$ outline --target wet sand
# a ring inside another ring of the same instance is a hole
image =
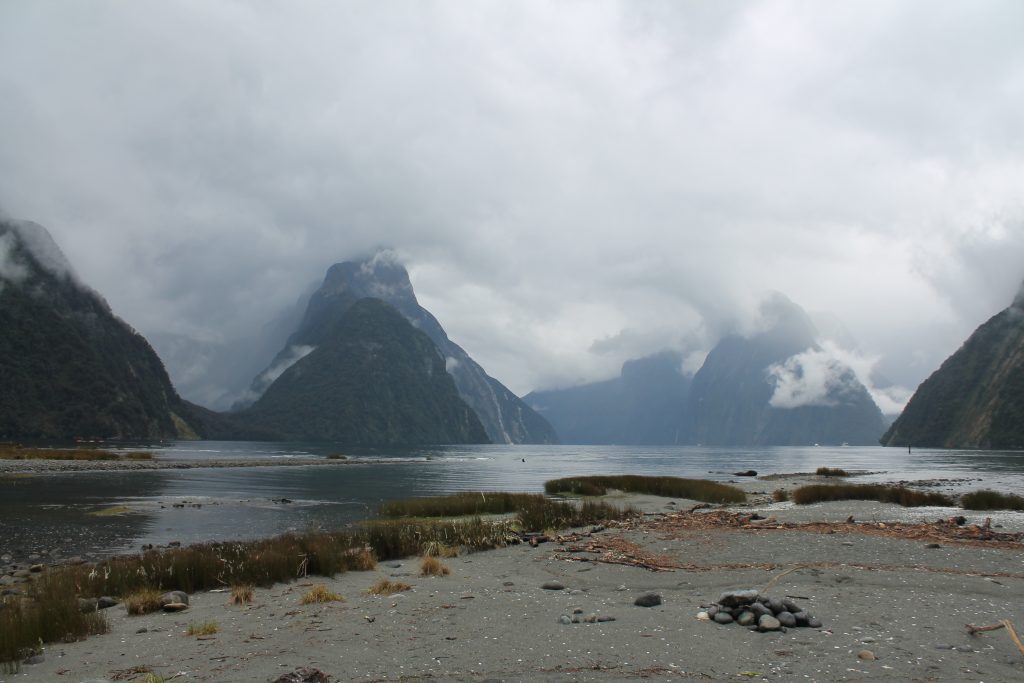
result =
[[[1006,618],[1024,627],[1024,545],[873,535],[864,531],[906,512],[888,505],[832,503],[819,505],[812,517],[845,519],[853,509],[873,522],[864,526],[837,524],[832,532],[716,524],[685,511],[695,502],[640,496],[628,499],[648,512],[640,521],[537,547],[519,545],[445,560],[450,577],[419,577],[417,558],[382,564],[374,571],[310,578],[257,590],[252,606],[230,606],[226,592],[197,593],[186,612],[129,617],[121,606],[107,610],[112,632],[78,643],[47,645],[42,662],[0,680],[69,681],[139,679],[124,672],[149,669],[169,679],[199,681],[269,681],[301,667],[314,666],[337,681],[504,680],[510,681],[747,680],[782,681],[1024,681],[1024,659],[1004,630],[969,636],[964,624],[992,624]],[[724,590],[764,587],[774,579],[769,595],[793,597],[823,622],[823,627],[764,633],[697,620],[696,615]],[[299,597],[314,583],[323,583],[346,598],[344,603],[301,606]],[[408,582],[413,590],[393,596],[371,596],[365,590],[381,576]],[[184,635],[189,623],[217,622],[221,632],[201,639]],[[559,623],[577,609],[586,615],[615,617],[606,623]],[[636,596],[656,591],[664,603],[651,609],[633,605]],[[757,504],[733,509],[745,520]],[[544,590],[543,583],[561,581],[564,590]],[[637,557],[662,570],[638,566]],[[939,515],[917,509],[917,517]]]

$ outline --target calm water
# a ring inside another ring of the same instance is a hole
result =
[[[728,480],[734,471],[753,469],[762,474],[812,471],[822,464],[872,472],[857,481],[940,479],[954,480],[945,487],[952,491],[989,487],[1024,493],[1024,452],[994,452],[915,450],[873,448],[749,448],[577,446],[456,446],[382,452],[357,452],[322,445],[237,442],[182,442],[153,449],[158,460],[195,462],[253,458],[312,459],[343,451],[354,463],[341,466],[208,468],[127,472],[70,473],[0,481],[0,555],[10,553],[17,559],[58,549],[64,554],[103,553],[136,549],[142,544],[258,537],[294,530],[343,527],[369,515],[385,499],[470,490],[541,491],[545,480],[573,474],[635,473]],[[89,513],[118,505],[128,506],[132,513],[114,516],[97,516]]]

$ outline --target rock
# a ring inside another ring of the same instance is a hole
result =
[[[18,578],[28,578],[30,575],[30,571],[26,569],[17,569],[11,573],[11,576]]]
[[[797,621],[792,613],[784,610],[776,615],[777,620],[779,621],[781,625],[788,627],[794,627],[797,625]]]
[[[733,473],[733,476],[754,477],[758,476],[756,470],[746,470],[748,471],[737,472]]]
[[[797,626],[808,626],[809,624],[810,615],[805,611],[799,611],[792,614],[795,619]]]
[[[598,623],[598,616],[595,614],[590,614],[583,618],[584,623]]]
[[[78,598],[78,605],[81,612],[85,613],[98,611],[98,600],[95,598]]]
[[[79,556],[73,556],[64,560],[64,564],[75,566],[81,565],[86,563],[86,561],[83,557]]]
[[[568,625],[572,624],[572,619],[567,615],[563,614],[558,619],[559,624]]]
[[[310,667],[303,667],[293,672],[285,674],[274,680],[272,683],[329,683],[329,677],[320,670]]]
[[[929,543],[925,545],[925,548],[930,549],[938,549],[942,546],[938,543]]]
[[[721,608],[717,605],[712,605],[707,611],[709,618],[714,618],[715,614],[719,612]]]
[[[617,620],[612,616],[602,615],[597,618],[598,623],[602,623],[611,622]]]
[[[187,594],[179,590],[165,592],[160,598],[161,607],[164,607],[168,604],[183,604],[187,606],[189,603],[189,598]]]
[[[801,611],[800,606],[793,600],[789,598],[783,598],[782,603],[786,611],[793,613]]]
[[[34,564],[29,567],[29,571],[33,573],[39,573],[43,571],[44,567],[42,564]]]
[[[7,586],[12,585],[16,583],[15,578],[7,575],[2,575],[0,578],[0,586]]]
[[[782,603],[782,601],[776,598],[770,598],[766,605],[770,609],[772,613],[776,615],[780,612],[785,611],[785,607]]]
[[[809,616],[807,626],[811,628],[822,628],[822,622],[818,619],[812,616]]]
[[[135,633],[137,634],[141,634],[149,632],[147,631],[149,630],[145,627],[141,627],[137,629]]]
[[[583,609],[579,608],[574,608],[573,610],[573,614],[576,615],[581,614],[583,613]]]
[[[720,611],[715,615],[713,619],[716,623],[721,624],[728,624],[733,623],[734,619],[732,615],[724,611]]]
[[[869,661],[875,661],[877,658],[875,654],[871,651],[865,649],[858,652],[858,658],[862,660]]]
[[[115,606],[119,604],[118,600],[112,597],[108,596],[103,596],[98,599],[97,604],[97,609],[106,609]]]
[[[777,631],[781,629],[782,625],[778,619],[770,615],[762,615],[758,621],[758,629],[761,631]]]
[[[30,665],[35,665],[43,663],[45,661],[44,656],[40,654],[36,654],[28,657],[22,661],[23,664]]]
[[[722,593],[717,602],[721,605],[727,607],[733,607],[750,604],[754,602],[758,599],[759,595],[757,590],[749,589],[748,590],[730,591]]]
[[[176,612],[183,611],[188,609],[188,605],[183,603],[171,602],[162,605],[163,611],[168,612]]]
[[[702,611],[697,614],[696,619],[703,621],[710,621],[711,617],[707,611]]]
[[[737,623],[742,626],[750,626],[756,623],[758,617],[751,611],[743,611],[736,620]]]
[[[634,605],[644,607],[653,607],[662,604],[662,599],[660,595],[656,593],[645,593],[634,600]]]
[[[755,615],[756,619],[763,615],[772,615],[771,610],[767,606],[760,602],[755,602],[746,607]]]
[[[553,581],[548,581],[542,584],[541,588],[545,590],[556,590],[556,591],[565,589],[565,585],[558,581],[551,580]]]

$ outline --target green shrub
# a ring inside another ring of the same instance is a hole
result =
[[[1001,493],[991,490],[978,490],[962,495],[960,502],[962,507],[969,510],[1007,510],[1024,511],[1024,497],[1018,495]]]

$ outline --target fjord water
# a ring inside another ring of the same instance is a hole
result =
[[[1014,493],[1024,492],[1024,452],[914,450],[874,447],[766,447],[760,448],[605,446],[457,446],[358,452],[330,445],[208,441],[149,446],[157,460],[191,465],[182,469],[52,474],[0,480],[0,551],[21,558],[57,549],[61,554],[106,553],[138,549],[141,544],[251,538],[307,529],[343,527],[371,515],[383,500],[470,490],[539,492],[547,479],[580,474],[645,474],[729,480],[736,471],[756,470],[759,474],[809,472],[823,465],[864,472],[855,482],[946,479],[942,489],[957,492],[987,487]],[[311,466],[203,468],[203,461],[266,459],[310,461],[337,453],[348,456],[347,464]],[[89,514],[123,505],[131,511],[116,515]]]

